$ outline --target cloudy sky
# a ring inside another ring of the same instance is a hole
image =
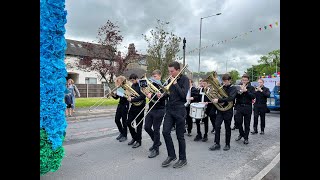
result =
[[[66,0],[67,20],[65,38],[82,41],[97,42],[97,29],[109,20],[118,24],[124,39],[123,43],[117,48],[126,54],[128,44],[133,42],[139,53],[145,53],[147,45],[141,34],[148,34],[150,30],[155,28],[157,19],[170,22],[168,30],[181,37],[186,39],[186,62],[192,71],[198,71],[199,63],[199,51],[194,49],[199,48],[200,26],[200,18],[209,16],[214,14],[221,13],[221,15],[209,17],[202,20],[202,33],[201,41],[202,47],[208,47],[201,50],[201,56],[200,71],[210,71],[215,70],[219,73],[224,73],[233,69],[237,70],[242,74],[245,70],[253,65],[258,64],[258,59],[262,56],[273,50],[280,48],[280,0],[116,0]],[[178,56],[182,57],[182,41],[181,44],[181,50]],[[228,40],[224,43],[216,44],[224,40]],[[279,27],[274,24],[278,22]],[[272,28],[268,25],[272,23]],[[267,25],[267,29],[263,28]],[[231,39],[236,36],[237,38]]]

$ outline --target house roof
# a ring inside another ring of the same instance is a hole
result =
[[[65,54],[68,55],[76,56],[89,57],[103,59],[107,59],[111,60],[113,56],[111,49],[113,49],[113,48],[109,46],[109,47],[106,51],[108,52],[103,53],[104,50],[105,52],[105,47],[99,44],[91,43],[80,41],[73,40],[69,39],[66,39],[67,47]],[[86,48],[86,44],[89,44],[93,46],[92,50],[88,50],[88,48]]]

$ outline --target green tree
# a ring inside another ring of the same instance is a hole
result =
[[[170,63],[174,61],[176,54],[180,51],[179,49],[179,45],[181,41],[181,37],[176,36],[176,35],[171,32],[169,33],[167,29],[167,24],[168,26],[169,22],[164,22],[158,19],[157,21],[157,25],[154,29],[150,30],[151,38],[146,35],[142,34],[144,38],[148,45],[147,54],[147,71],[150,75],[151,74],[153,70],[158,69],[161,71],[162,75],[162,80],[163,80],[168,76],[168,72],[167,68],[169,64]]]
[[[263,76],[265,72],[265,75],[270,75],[275,73],[276,72],[280,72],[280,49],[269,52],[267,55],[261,56],[259,60],[258,61],[259,65],[255,65],[250,68],[249,67],[246,71],[251,78],[253,73],[253,76],[252,81],[256,81],[259,76]],[[253,72],[252,74],[252,70],[253,68]]]
[[[230,75],[232,79],[232,83],[233,85],[236,81],[236,80],[240,79],[240,75],[238,71],[237,70],[233,70],[229,72]]]

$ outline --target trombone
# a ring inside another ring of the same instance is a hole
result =
[[[180,71],[169,84],[167,84],[168,82],[171,78],[171,76],[168,77],[168,78],[162,86],[159,87],[164,91],[158,99],[153,105],[153,106],[149,108],[147,112],[144,116],[139,122],[138,124],[134,125],[137,118],[145,108],[146,106],[144,107],[142,111],[140,111],[140,112],[131,123],[131,125],[133,128],[137,128],[137,127],[140,123],[144,121],[145,118],[152,109],[165,94],[170,94],[169,89],[173,83],[173,82],[179,78],[180,78],[181,73],[186,69],[188,65],[185,65]],[[157,94],[155,94],[152,98],[153,99]],[[151,102],[151,98],[150,100],[148,103],[148,105],[150,101]],[[160,92],[160,90],[157,91]]]
[[[114,92],[112,91],[115,91],[118,87],[117,86],[114,88],[108,93],[104,96],[102,97],[91,106],[90,106],[88,111],[91,112],[92,112],[92,110],[97,108],[102,104],[108,99],[110,94]],[[97,105],[95,104],[100,103]]]
[[[154,94],[147,104],[144,107],[135,118],[131,123],[131,125],[133,128],[137,128],[138,125],[144,120],[145,116],[136,124],[136,120],[139,116],[146,108],[149,103],[157,96],[157,93],[162,92],[154,86],[146,77],[146,74],[145,76],[142,80],[141,82],[143,82],[140,84],[143,84],[142,86],[144,86],[145,87],[141,87],[141,91],[147,96],[147,92],[143,90],[147,89],[147,87],[145,86],[150,86],[149,89],[149,90],[153,92]],[[154,105],[146,112],[148,113],[159,100],[162,96],[154,103]],[[170,76],[165,82],[164,84],[166,84],[170,78]],[[144,82],[145,80],[146,82],[146,84],[144,84]],[[140,83],[140,81],[138,82]],[[144,88],[146,89],[143,89]]]

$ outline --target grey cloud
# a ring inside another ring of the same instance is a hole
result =
[[[204,0],[200,1],[196,0],[180,0],[176,1],[166,0],[122,0],[118,1],[102,0],[66,0],[66,9],[68,12],[66,28],[66,37],[78,40],[96,40],[97,33],[97,29],[109,19],[113,22],[117,22],[120,27],[121,33],[124,37],[122,45],[118,47],[119,50],[126,51],[124,47],[131,43],[135,43],[136,49],[145,54],[147,46],[141,34],[147,33],[148,31],[156,26],[156,19],[170,22],[170,29],[177,35],[187,40],[187,52],[199,47],[199,42],[200,18],[221,12],[220,16],[203,19],[202,26],[202,47],[209,46],[209,47],[201,51],[201,71],[217,70],[224,72],[226,60],[238,59],[237,61],[228,63],[228,70],[234,68],[242,73],[253,64],[257,64],[259,57],[273,50],[280,48],[280,27],[275,28],[274,24],[277,20],[280,25],[280,4],[279,0],[258,1],[256,0]],[[198,71],[198,50],[191,54],[186,53],[186,60],[191,70]],[[229,41],[232,37],[237,36],[247,31],[247,36],[239,37],[233,40]],[[273,29],[264,30],[263,26],[271,24],[269,23],[273,23]],[[211,47],[212,44],[221,41],[227,39],[227,43],[221,44]],[[182,56],[182,42],[181,50],[177,56]],[[259,26],[263,28],[263,31],[258,31]],[[249,30],[255,30],[251,34]]]

